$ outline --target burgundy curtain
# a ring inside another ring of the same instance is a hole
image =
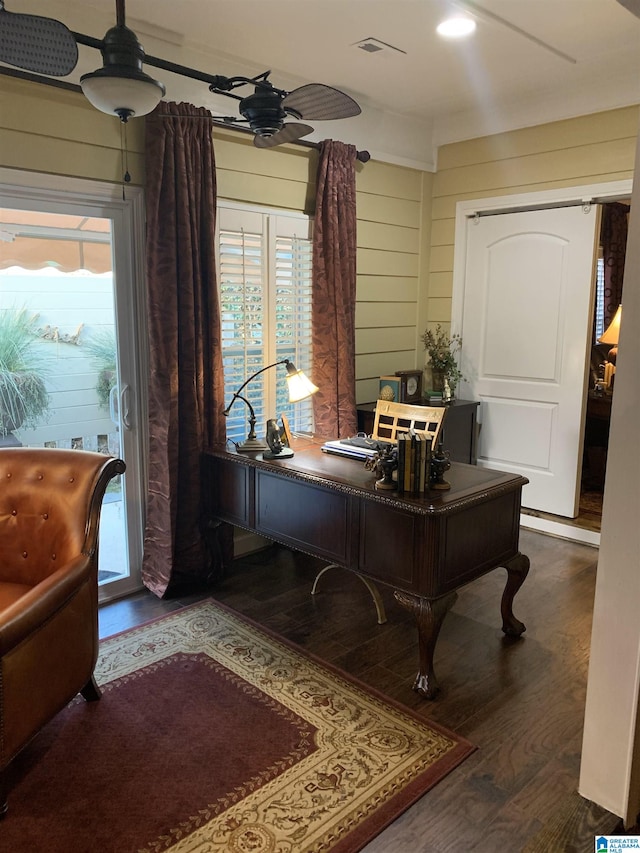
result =
[[[225,445],[223,372],[220,342],[220,323],[214,254],[215,246],[216,187],[211,118],[209,111],[188,104],[162,103],[146,120],[146,154],[147,276],[150,374],[149,379],[149,487],[142,576],[146,586],[160,597],[186,584],[206,580],[212,568],[201,525],[201,453],[207,447]]]
[[[355,179],[356,147],[326,139],[321,143],[317,176],[313,247],[312,342],[313,350],[313,380],[320,390],[313,398],[316,433],[321,436],[335,438],[354,434],[357,428],[355,401],[355,313],[356,291],[356,202]]]
[[[604,329],[606,330],[613,318],[618,307],[621,303],[627,238],[629,205],[620,203],[608,203],[603,205],[603,215],[601,229],[601,242],[603,250],[604,270]]]

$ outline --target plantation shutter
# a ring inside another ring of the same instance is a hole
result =
[[[308,375],[312,376],[311,315],[312,245],[308,236],[302,237],[295,234],[288,236],[277,236],[275,241],[276,293],[275,319],[276,323],[276,348],[274,361],[287,358]],[[311,398],[295,404],[289,404],[286,383],[278,382],[276,386],[276,415],[286,414],[294,431],[313,431],[313,406]],[[283,217],[277,217],[277,225],[279,233],[295,229],[296,221],[283,222]],[[308,234],[308,224],[304,221],[305,233]]]
[[[286,215],[222,206],[219,212],[219,255],[223,361],[227,404],[246,378],[268,364],[288,359],[312,377],[311,324],[311,261],[312,251],[309,219],[302,215]],[[266,420],[286,415],[293,431],[313,431],[313,410],[311,400],[289,404],[283,365],[257,376],[243,391],[256,412],[258,436],[264,436]],[[236,401],[227,420],[227,437],[235,442],[246,438],[248,410],[242,401]]]

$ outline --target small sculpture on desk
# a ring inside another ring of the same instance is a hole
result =
[[[379,448],[377,453],[365,461],[365,469],[374,471],[379,479],[375,482],[375,488],[386,490],[393,490],[397,488],[397,484],[393,477],[393,473],[397,468],[398,463],[397,454],[397,448],[392,445],[387,445]]]
[[[289,458],[295,455],[293,451],[286,443],[286,437],[287,429],[280,430],[276,419],[267,419],[266,436],[266,441],[270,449],[263,451],[263,458],[268,460]]]
[[[442,441],[440,441],[436,451],[432,456],[430,462],[430,471],[429,488],[435,490],[447,490],[451,488],[451,484],[444,479],[444,472],[450,469],[451,465],[448,451],[444,451]]]

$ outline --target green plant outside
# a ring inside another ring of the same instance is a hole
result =
[[[110,393],[117,381],[116,362],[116,342],[114,329],[102,329],[96,333],[84,343],[84,347],[87,349],[99,372],[96,390],[101,407],[108,410]]]
[[[46,362],[34,345],[36,341],[34,327],[38,314],[30,316],[25,307],[18,309],[14,308],[0,311],[0,435],[5,436],[9,433],[23,426],[34,427],[44,420],[49,410],[50,400],[44,380],[47,374]]]

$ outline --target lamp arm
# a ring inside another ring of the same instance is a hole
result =
[[[233,397],[231,402],[228,406],[223,413],[225,416],[228,415],[231,408],[236,399],[240,399],[246,404],[249,409],[250,413],[250,417],[255,420],[255,412],[252,405],[247,398],[236,392]]]
[[[241,400],[246,404],[249,409],[250,414],[249,417],[249,427],[250,425],[248,440],[251,441],[256,439],[255,424],[256,426],[256,417],[255,412],[251,404],[247,398],[237,393],[236,393],[229,407],[223,414],[228,415],[229,410],[236,398]]]
[[[231,408],[236,399],[239,397],[248,405],[253,417],[255,417],[251,404],[243,397],[241,397],[241,392],[252,380],[265,371],[273,367],[283,364],[288,364],[290,363],[289,359],[283,359],[283,360],[273,363],[262,368],[249,377],[234,394],[229,404],[222,414],[228,415]]]

